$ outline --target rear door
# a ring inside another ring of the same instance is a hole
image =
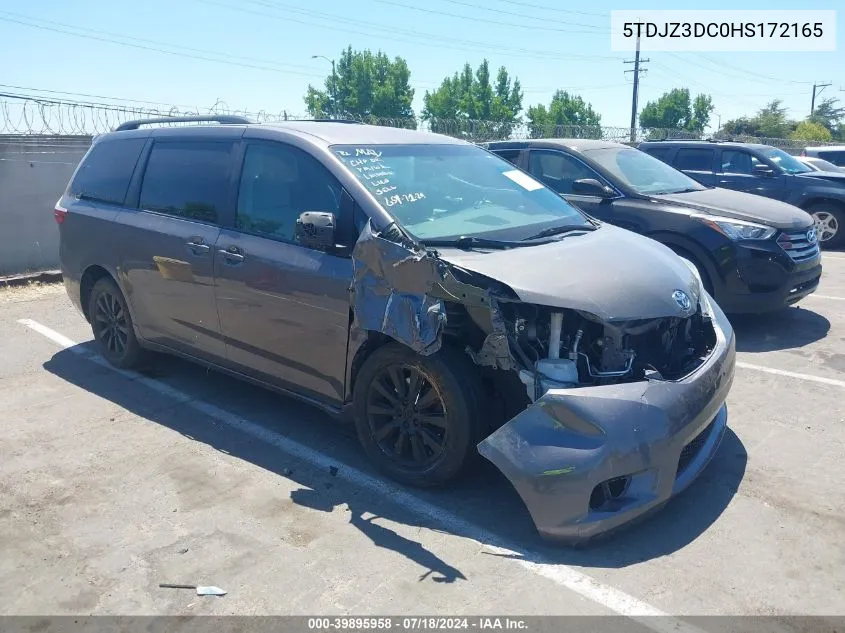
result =
[[[141,335],[148,340],[196,357],[218,363],[225,359],[225,346],[221,337],[215,299],[213,278],[214,250],[220,231],[220,223],[233,203],[234,139],[184,138],[156,138],[149,152],[144,173],[137,192],[137,210],[121,215],[120,222],[124,229],[124,237],[121,241],[121,267],[126,279],[128,294]]]
[[[285,388],[289,388],[334,405],[343,401],[347,343],[350,320],[350,287],[353,273],[350,252],[333,254],[305,248],[294,241],[294,227],[299,215],[306,211],[332,212],[337,216],[336,226],[346,226],[351,223],[352,201],[325,167],[303,150],[281,142],[245,141],[234,227],[223,229],[215,251],[216,291],[218,308],[230,366],[237,370]],[[351,246],[354,236],[347,235],[345,241]]]
[[[785,198],[787,192],[784,180],[785,176],[775,167],[767,162],[760,159],[751,152],[744,149],[721,148],[719,161],[717,167],[716,186],[773,198],[780,199]],[[755,165],[767,165],[776,171],[773,175],[759,175],[753,173]]]
[[[716,177],[715,173],[715,164],[716,152],[714,148],[708,147],[680,147],[676,153],[671,164],[676,169],[681,171],[706,186],[715,186]]]

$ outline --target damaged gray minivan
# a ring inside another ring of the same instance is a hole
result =
[[[120,368],[138,365],[147,350],[173,353],[306,400],[334,413],[350,412],[365,452],[382,471],[404,483],[423,486],[443,484],[459,476],[477,451],[503,472],[523,499],[541,535],[576,543],[606,532],[654,510],[693,481],[715,453],[727,426],[726,398],[735,373],[734,333],[723,313],[704,291],[694,267],[655,241],[587,217],[530,176],[482,148],[441,135],[339,122],[292,122],[261,126],[231,117],[215,117],[221,125],[146,126],[163,120],[133,121],[95,140],[56,207],[63,275],[69,295],[88,320],[103,356]]]

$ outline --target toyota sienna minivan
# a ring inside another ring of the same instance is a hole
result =
[[[603,534],[655,509],[690,484],[714,455],[727,426],[726,398],[734,375],[735,341],[730,323],[703,289],[694,267],[658,242],[587,217],[537,180],[481,147],[441,135],[340,122],[307,121],[257,125],[232,117],[132,121],[95,140],[54,209],[60,232],[61,265],[68,294],[89,322],[102,355],[119,369],[139,366],[150,352],[168,352],[293,396],[353,420],[364,451],[377,467],[403,484],[432,487],[455,479],[477,452],[495,464],[518,491],[542,536],[576,543]],[[155,124],[194,121],[219,124],[164,126]]]

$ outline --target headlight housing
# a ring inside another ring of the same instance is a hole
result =
[[[754,240],[765,240],[774,236],[776,229],[772,227],[760,224],[734,219],[730,219],[718,216],[700,215],[696,214],[691,217],[706,224],[715,230],[721,233],[733,241]]]

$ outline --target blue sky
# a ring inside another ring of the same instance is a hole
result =
[[[205,108],[221,100],[231,108],[258,111],[304,113],[303,96],[309,82],[320,86],[331,65],[311,55],[337,56],[343,47],[379,49],[408,60],[417,111],[421,110],[423,94],[468,61],[475,67],[485,56],[494,69],[504,65],[525,87],[524,106],[548,101],[556,88],[572,90],[593,104],[605,125],[629,125],[632,82],[622,61],[631,55],[611,52],[608,31],[611,8],[658,9],[668,4],[641,0],[634,5],[617,1],[565,2],[550,0],[326,0],[319,3],[300,0],[75,0],[4,0],[0,9],[0,55],[4,60],[0,91],[23,92],[6,86],[103,96]],[[845,47],[840,23],[836,52],[804,53],[642,53],[651,60],[641,83],[640,106],[675,86],[712,94],[716,108],[712,123],[752,112],[774,98],[781,98],[794,118],[807,116],[813,81],[834,82],[821,96],[836,96],[845,101]],[[796,9],[795,3],[778,0],[731,2],[712,0],[705,5],[671,4],[678,8]],[[800,8],[837,9],[838,1],[818,0]]]

